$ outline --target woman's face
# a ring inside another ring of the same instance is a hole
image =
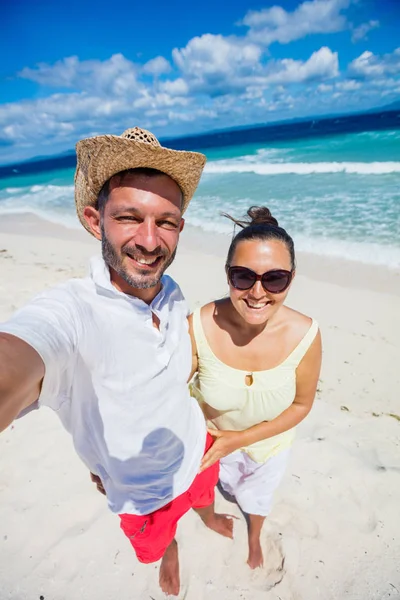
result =
[[[263,241],[259,240],[245,240],[238,243],[230,266],[240,266],[248,268],[260,275],[270,270],[283,269],[288,271],[292,270],[290,255],[286,245],[278,240]],[[266,322],[277,312],[284,302],[288,293],[290,286],[283,292],[278,294],[270,293],[263,288],[261,281],[257,281],[250,290],[237,290],[229,282],[230,292],[230,298],[233,306],[244,320],[250,325],[260,325]]]

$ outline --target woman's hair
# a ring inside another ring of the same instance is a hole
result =
[[[241,228],[241,229],[232,239],[228,252],[226,263],[226,267],[230,266],[234,254],[237,246],[241,241],[248,240],[258,240],[262,241],[277,240],[284,243],[290,255],[292,271],[295,269],[295,253],[293,240],[286,230],[279,226],[277,220],[272,215],[270,211],[267,207],[259,206],[251,206],[247,212],[247,217],[241,220],[234,218],[228,214],[223,213],[224,216],[230,219],[233,223]]]

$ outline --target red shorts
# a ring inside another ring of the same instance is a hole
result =
[[[188,490],[161,508],[147,515],[120,514],[121,528],[129,539],[136,553],[138,560],[143,563],[149,563],[157,561],[162,558],[167,548],[175,537],[178,522],[181,517],[192,508],[203,508],[212,504],[215,496],[215,489],[219,476],[219,463],[217,462],[203,472],[197,475]],[[205,453],[211,447],[213,440],[211,435],[207,434]]]

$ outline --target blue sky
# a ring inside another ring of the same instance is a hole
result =
[[[299,117],[367,109],[400,99],[400,42],[398,34],[400,7],[398,0],[282,0],[275,2],[243,0],[228,2],[205,0],[201,2],[98,0],[58,2],[47,0],[17,0],[1,4],[0,15],[3,24],[0,76],[0,164],[67,150],[80,138],[105,133],[120,133],[128,127],[138,125],[149,129],[159,136],[172,136]]]

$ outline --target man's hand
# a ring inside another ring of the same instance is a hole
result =
[[[106,495],[106,493],[101,480],[100,477],[92,473],[90,473],[91,480],[95,483],[98,491],[104,495]]]
[[[213,437],[215,441],[202,460],[200,468],[200,473],[222,458],[230,454],[244,445],[243,432],[239,431],[227,431],[212,429],[208,429],[208,431]]]

